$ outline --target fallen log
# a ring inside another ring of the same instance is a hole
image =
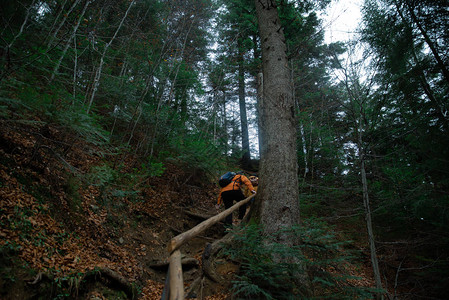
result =
[[[199,266],[199,262],[197,259],[193,258],[184,258],[182,259],[181,260],[181,265],[187,267],[197,267]],[[169,264],[169,261],[157,261],[157,262],[149,264],[147,264],[148,267],[153,268],[160,269],[164,268],[168,268]]]
[[[181,261],[181,252],[178,250],[176,250],[171,253],[170,259],[169,270],[170,277],[169,280],[170,291],[169,289],[169,300],[184,300],[184,292],[183,277]]]
[[[170,242],[168,246],[168,252],[171,253],[180,247],[192,238],[198,235],[211,226],[223,219],[237,209],[250,201],[255,195],[255,194],[235,204],[231,207],[220,213],[199,224],[193,228],[173,238]]]
[[[216,239],[202,235],[198,235],[194,238],[197,238],[209,240],[213,241]],[[169,225],[167,225],[172,231],[178,234],[182,233],[183,231],[177,229]]]
[[[180,300],[184,299],[184,290],[182,273],[181,256],[179,249],[184,243],[197,236],[211,226],[223,219],[237,209],[250,201],[256,195],[254,194],[249,197],[240,201],[224,211],[202,222],[193,228],[171,239],[168,245],[167,249],[170,254],[169,274],[169,294],[170,300]],[[202,295],[202,289],[200,289],[201,293]]]

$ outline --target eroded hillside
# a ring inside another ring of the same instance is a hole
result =
[[[8,120],[0,122],[0,169],[1,225],[0,229],[2,258],[0,292],[3,299],[53,298],[70,297],[82,299],[115,299],[137,297],[144,299],[156,299],[161,295],[167,267],[165,263],[168,257],[166,245],[172,237],[200,222],[201,218],[189,216],[186,211],[207,215],[212,214],[217,191],[215,185],[210,183],[206,175],[183,169],[181,165],[165,164],[161,176],[151,176],[142,162],[127,152],[119,153],[109,153],[58,126],[39,121]],[[206,243],[222,235],[222,225],[218,225],[183,247],[183,254],[193,259],[193,265],[185,269],[186,285],[200,275],[200,257]],[[206,292],[217,295],[214,299],[220,299],[220,286]]]

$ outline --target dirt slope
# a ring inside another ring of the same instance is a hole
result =
[[[156,299],[160,297],[166,273],[167,243],[174,236],[196,225],[202,219],[185,214],[187,210],[202,214],[213,214],[216,194],[216,186],[207,181],[205,176],[168,163],[162,177],[148,177],[138,172],[142,162],[125,152],[120,155],[107,155],[104,149],[87,143],[77,136],[67,132],[62,128],[36,120],[26,122],[18,121],[0,121],[0,212],[0,247],[2,254],[0,269],[0,299],[41,299],[62,298],[85,299],[124,299],[132,297],[133,293],[142,299]],[[184,256],[200,260],[205,244],[222,235],[223,229],[221,225],[217,225],[181,248]],[[205,282],[204,295],[213,295],[208,299],[224,299],[222,292],[225,287],[218,285],[209,285]],[[187,285],[202,274],[200,266],[193,264],[193,268],[186,266],[184,276]]]

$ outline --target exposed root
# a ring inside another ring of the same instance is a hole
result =
[[[96,280],[98,275],[101,277],[98,279],[102,280],[106,279],[106,284],[114,288],[118,288],[121,290],[123,290],[130,299],[135,299],[137,296],[137,292],[136,287],[119,274],[107,268],[100,268],[92,275],[85,276],[86,280],[92,278]]]
[[[223,247],[225,245],[231,243],[233,238],[231,234],[226,234],[222,239],[218,240],[213,243],[208,243],[205,248],[202,258],[202,263],[203,271],[206,276],[213,281],[217,283],[224,282],[222,281],[226,280],[216,273],[215,269],[214,262],[218,253]]]
[[[137,291],[135,286],[131,283],[127,281],[124,277],[112,270],[108,268],[100,268],[93,272],[85,274],[79,278],[75,278],[74,282],[70,281],[69,283],[71,291],[77,293],[79,288],[79,284],[83,281],[100,281],[104,284],[112,288],[117,289],[124,291],[129,299],[135,299],[137,296]],[[40,283],[45,280],[53,281],[54,279],[53,275],[51,274],[41,272],[36,275],[33,281],[28,282],[29,285],[35,285]]]
[[[202,256],[202,264],[204,275],[206,276],[213,281],[217,283],[218,283],[224,280],[224,279],[219,276],[215,271],[213,264],[213,260],[211,258],[211,250],[212,244],[208,243],[206,246]]]
[[[36,276],[32,281],[26,282],[30,285],[35,285],[41,282],[46,279],[53,280],[53,277],[48,274],[43,272],[39,272]]]
[[[197,290],[199,285],[202,281],[203,276],[200,276],[196,278],[189,287],[188,291],[184,294],[186,295],[185,297],[186,299],[193,298],[197,298],[195,292],[195,290]]]

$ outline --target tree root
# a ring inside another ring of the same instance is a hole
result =
[[[83,281],[100,281],[104,284],[114,289],[118,289],[124,291],[129,299],[136,299],[137,295],[137,291],[136,286],[129,282],[122,276],[116,272],[108,268],[99,268],[94,271],[83,275],[79,278],[73,278],[77,283],[74,291],[77,295],[79,284]],[[51,274],[40,272],[36,276],[32,281],[28,282],[29,285],[35,285],[40,283],[45,280],[53,281],[55,277]],[[70,290],[72,290],[72,282],[69,280]]]
[[[27,284],[31,285],[35,285],[46,279],[51,280],[53,280],[53,276],[43,272],[39,272],[34,279],[27,281]]]
[[[211,258],[211,252],[212,244],[208,243],[206,246],[202,256],[202,266],[204,275],[213,281],[217,283],[218,283],[224,280],[224,279],[219,276],[215,271],[213,264],[213,261],[209,258]]]
[[[130,299],[136,299],[137,295],[137,291],[136,286],[129,282],[123,277],[119,274],[108,268],[99,268],[94,274],[85,276],[85,281],[93,277],[94,280],[97,280],[97,275],[99,275],[101,280],[106,279],[106,284],[110,283],[109,286],[123,290]]]
[[[221,276],[216,273],[214,263],[216,257],[218,253],[223,247],[223,246],[232,242],[233,236],[230,234],[226,234],[223,238],[212,243],[207,244],[203,253],[202,260],[202,265],[204,274],[210,279],[217,283],[225,281]]]
[[[202,276],[200,276],[196,278],[189,287],[189,288],[185,294],[186,295],[185,297],[186,299],[193,298],[197,298],[194,292],[198,287],[199,285],[202,281]]]
[[[202,299],[203,290],[205,282],[206,277],[210,280],[216,283],[224,283],[225,279],[223,277],[216,273],[214,263],[216,257],[223,246],[232,242],[232,235],[227,233],[223,238],[212,243],[207,243],[202,255],[202,274],[193,281],[185,294],[187,299],[191,298],[195,298]]]

